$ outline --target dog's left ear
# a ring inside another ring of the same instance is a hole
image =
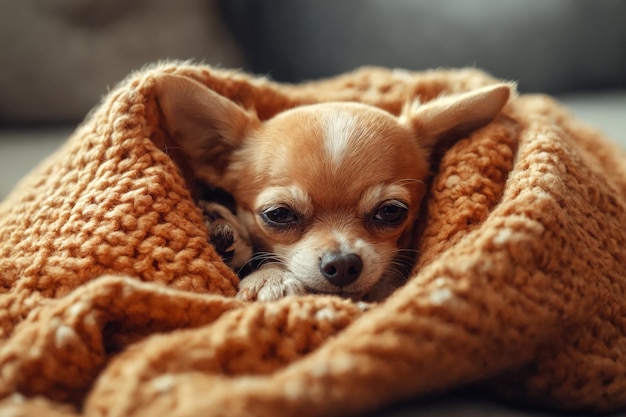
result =
[[[515,85],[502,83],[481,88],[460,94],[440,97],[421,105],[418,101],[409,103],[404,107],[400,116],[401,123],[407,124],[412,128],[419,143],[429,152],[440,139],[454,135],[460,136],[485,125],[492,121],[500,112],[515,90]]]

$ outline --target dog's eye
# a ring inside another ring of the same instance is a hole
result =
[[[379,206],[375,212],[373,217],[374,221],[380,224],[393,226],[398,225],[405,219],[408,213],[408,207],[403,203],[399,201],[394,200],[386,202]]]
[[[282,207],[274,207],[262,212],[261,215],[264,221],[270,225],[277,226],[284,226],[296,223],[299,219],[298,215],[292,210],[286,207],[280,206]]]

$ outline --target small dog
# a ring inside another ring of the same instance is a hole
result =
[[[288,295],[311,293],[335,294],[356,300],[377,301],[384,299],[406,279],[409,271],[402,260],[410,249],[410,238],[426,190],[425,181],[429,175],[431,154],[436,144],[446,137],[456,137],[487,124],[497,116],[511,95],[512,85],[498,84],[457,95],[444,96],[422,104],[416,100],[406,104],[399,117],[370,105],[350,102],[331,102],[300,106],[285,111],[266,121],[260,121],[254,111],[246,109],[203,85],[186,77],[169,75],[161,77],[157,86],[157,98],[164,118],[164,128],[171,140],[182,149],[193,177],[229,192],[236,202],[236,216],[226,210],[219,217],[231,225],[233,240],[249,241],[264,263],[240,282],[238,297],[247,300],[272,301]],[[250,249],[236,262],[241,266],[252,253]],[[209,224],[213,237],[217,236],[215,225]],[[214,205],[205,210],[205,214],[217,211]]]

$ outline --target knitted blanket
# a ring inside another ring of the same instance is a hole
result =
[[[319,81],[295,85],[281,84],[238,72],[188,64],[166,62],[131,75],[104,98],[62,148],[26,177],[0,206],[0,406],[20,415],[56,416],[91,415],[114,416],[317,416],[355,415],[395,401],[485,380],[502,395],[532,404],[568,410],[605,412],[626,407],[626,158],[623,152],[547,97],[523,95],[513,99],[495,121],[457,142],[440,160],[428,194],[426,222],[414,239],[421,254],[408,282],[385,301],[366,309],[352,301],[330,296],[301,296],[270,303],[245,303],[234,298],[238,280],[210,246],[201,215],[163,138],[162,120],[155,94],[155,80],[166,72],[190,77],[258,112],[261,120],[299,104],[336,100],[362,101],[396,113],[412,96],[427,101],[443,93],[459,92],[494,83],[495,79],[475,69],[415,72],[370,68]]]

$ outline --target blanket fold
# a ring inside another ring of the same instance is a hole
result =
[[[549,97],[524,95],[514,98],[496,120],[456,143],[440,160],[429,190],[424,225],[414,237],[420,256],[408,282],[383,303],[368,306],[329,296],[302,296],[265,304],[236,301],[237,277],[219,258],[207,239],[207,231],[185,181],[185,165],[169,145],[155,91],[155,81],[164,74],[178,74],[196,80],[268,118],[287,108],[309,103],[342,100],[361,101],[397,114],[408,99],[432,100],[437,95],[466,91],[498,81],[476,69],[419,72],[366,68],[332,78],[295,85],[281,84],[240,72],[182,63],[163,63],[132,74],[108,94],[62,147],[24,179],[0,205],[0,405],[19,415],[147,415],[276,416],[353,415],[403,399],[479,381],[492,381],[502,395],[545,407],[578,411],[614,411],[626,406],[626,177],[626,154],[599,133],[581,123]]]

